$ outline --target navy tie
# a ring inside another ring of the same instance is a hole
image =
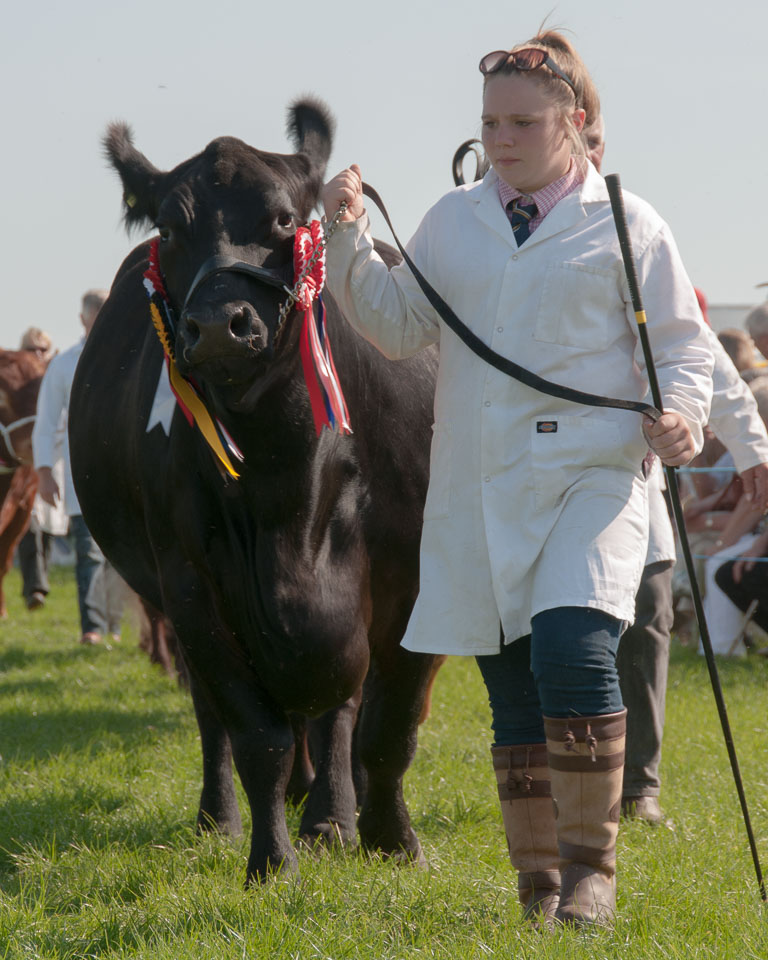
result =
[[[535,202],[525,203],[520,202],[522,198],[516,198],[505,208],[519,248],[530,235],[530,222],[536,214],[537,208]]]

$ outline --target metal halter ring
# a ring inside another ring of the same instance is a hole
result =
[[[288,298],[280,307],[278,321],[274,336],[275,344],[279,341],[285,321],[293,306],[300,298],[300,292],[305,279],[310,274],[315,263],[330,240],[347,208],[347,201],[342,201],[338,211],[327,224],[324,229],[322,238],[313,251],[306,265],[297,279],[293,287],[288,293]]]

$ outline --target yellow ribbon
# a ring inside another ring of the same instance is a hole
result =
[[[236,479],[240,476],[233,467],[222,444],[212,419],[202,400],[179,372],[173,358],[165,328],[158,307],[154,302],[150,302],[151,317],[168,360],[169,376],[172,388],[190,412],[198,428],[206,441],[229,475]]]

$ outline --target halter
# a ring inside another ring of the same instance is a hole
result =
[[[30,423],[34,423],[36,419],[36,415],[30,415],[16,420],[8,425],[0,424],[0,436],[10,459],[0,458],[0,475],[8,474],[13,472],[19,467],[23,465],[21,460],[16,452],[11,439],[11,433]]]
[[[214,275],[226,272],[244,274],[262,283],[284,291],[288,296],[280,308],[272,343],[277,346],[283,333],[285,321],[296,303],[302,308],[304,315],[300,344],[301,359],[317,436],[325,426],[347,434],[351,433],[347,409],[336,371],[325,326],[324,308],[320,294],[325,281],[325,248],[344,211],[344,206],[326,227],[325,234],[318,220],[297,230],[294,240],[294,286],[290,289],[277,271],[224,255],[215,255],[207,259],[198,270],[185,297],[182,314],[202,284]],[[144,275],[144,285],[149,298],[152,321],[163,348],[171,388],[184,415],[191,425],[197,425],[225,475],[236,479],[239,475],[233,466],[231,457],[243,463],[243,455],[219,419],[208,412],[203,392],[193,378],[182,376],[178,371],[174,349],[178,323],[169,299],[158,256],[159,241],[155,238],[150,245],[149,266]],[[318,317],[314,311],[314,301],[318,302]]]
[[[224,255],[214,255],[203,263],[193,280],[185,299],[182,309],[183,314],[192,298],[202,284],[213,275],[224,272],[231,272],[245,274],[263,283],[281,289],[291,296],[291,289],[286,284],[280,275],[275,271]]]

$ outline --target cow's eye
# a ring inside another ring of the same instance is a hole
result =
[[[160,225],[156,225],[162,242],[166,242],[169,240],[171,231],[168,227]]]
[[[293,222],[293,218],[291,214],[287,213],[283,213],[278,216],[277,222],[279,226],[284,227],[290,227]]]

